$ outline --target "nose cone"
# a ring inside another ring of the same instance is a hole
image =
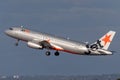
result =
[[[10,30],[6,30],[5,33],[7,35],[11,37],[14,36],[14,32]]]
[[[6,30],[5,33],[6,35],[10,35],[10,30]]]

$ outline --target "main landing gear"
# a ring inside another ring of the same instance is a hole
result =
[[[60,53],[57,51],[53,54],[56,56],[59,56]]]
[[[50,56],[51,54],[51,52],[50,51],[46,51],[45,55],[46,53],[46,56]],[[57,51],[53,54],[56,56],[59,56],[60,53]]]
[[[51,54],[51,52],[49,51],[47,51],[45,52],[46,56],[50,56]],[[19,41],[20,41],[18,38],[15,44],[15,46],[18,46],[19,45]],[[57,50],[54,54],[55,56],[59,56],[60,54]]]
[[[45,55],[46,53],[46,56],[50,56],[51,54],[51,52],[50,51],[46,51]]]

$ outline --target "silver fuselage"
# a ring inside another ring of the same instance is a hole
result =
[[[27,29],[23,30],[20,28],[15,27],[13,28],[5,31],[5,32],[7,35],[16,39],[28,42],[34,42],[34,43],[39,45],[40,42],[45,41],[49,41],[50,44],[52,45],[52,44],[63,49],[59,50],[60,51],[68,52],[70,53],[82,55],[86,55],[86,53],[90,53],[89,52],[88,48],[87,48],[85,43],[81,42],[74,41],[69,39],[66,39],[64,38],[51,35],[45,33],[35,32]],[[101,54],[100,52],[96,51],[90,51],[93,52],[89,54],[92,55],[97,55]],[[111,54],[112,53],[108,51],[107,50],[107,54]],[[106,53],[102,52],[105,54],[106,54]]]
[[[7,35],[16,39],[22,40],[27,42],[31,41],[35,41],[35,43],[38,43],[42,41],[47,40],[49,39],[51,44],[54,44],[63,48],[63,51],[77,54],[83,54],[88,51],[86,47],[86,44],[81,42],[78,42],[71,40],[60,37],[53,36],[45,33],[36,32],[29,30],[28,32],[22,31],[21,32],[21,28],[13,28],[13,30],[6,30],[5,32]]]

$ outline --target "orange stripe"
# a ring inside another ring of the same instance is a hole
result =
[[[52,48],[55,50],[62,51],[64,50],[60,48],[54,48],[56,47]]]
[[[29,32],[31,31],[26,29],[25,32],[27,33],[31,33]]]

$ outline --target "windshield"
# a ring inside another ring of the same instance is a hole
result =
[[[9,28],[9,30],[13,30],[13,28]]]

